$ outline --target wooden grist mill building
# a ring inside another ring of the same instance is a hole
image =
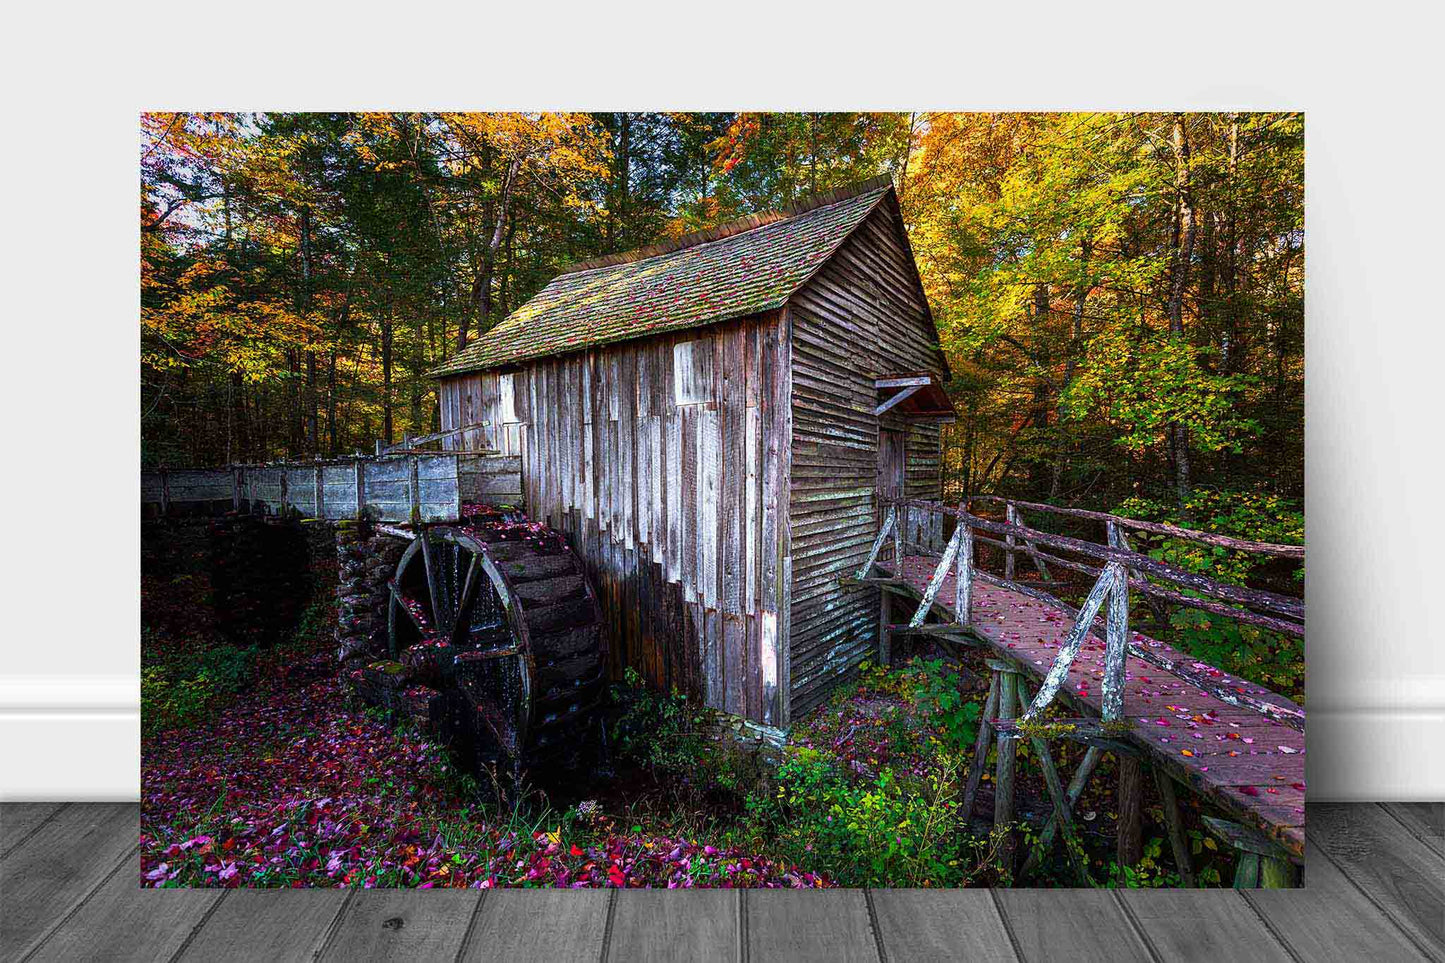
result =
[[[521,458],[524,508],[532,519],[563,532],[590,569],[610,631],[613,675],[632,666],[655,686],[691,692],[715,708],[778,728],[821,702],[878,645],[878,593],[839,586],[866,561],[877,529],[879,497],[940,498],[940,421],[954,418],[941,384],[948,374],[890,182],[880,179],[662,245],[577,264],[438,370],[441,424],[453,449],[495,449]]]

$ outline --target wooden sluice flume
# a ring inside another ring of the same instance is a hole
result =
[[[386,650],[344,673],[362,699],[434,728],[455,741],[475,764],[518,775],[524,768],[578,758],[598,741],[597,725],[607,678],[607,640],[597,597],[581,561],[558,533],[527,520],[512,504],[520,500],[520,459],[488,451],[440,452],[419,449],[439,434],[369,456],[208,469],[159,470],[142,474],[142,509],[162,516],[230,512],[280,518],[309,518],[357,527],[407,543],[385,584]],[[343,647],[342,660],[357,655]]]

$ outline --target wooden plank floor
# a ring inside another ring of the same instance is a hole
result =
[[[1233,706],[1139,659],[1127,659],[1124,713],[1133,725],[1128,739],[1147,750],[1152,761],[1244,822],[1256,826],[1296,854],[1303,855],[1305,840],[1305,734],[1250,709]],[[1071,630],[1073,619],[1054,607],[1020,594],[990,585],[975,583],[970,628],[999,654],[1020,664],[1037,682],[1046,675]],[[1056,699],[1077,715],[1100,716],[1105,642],[1091,633],[1082,646]],[[1284,708],[1298,710],[1297,704],[1258,685],[1207,666],[1168,645],[1135,632],[1132,641],[1169,660],[1209,672],[1214,682]],[[939,562],[934,557],[905,556],[902,575],[909,593],[921,597]],[[950,573],[937,597],[936,607],[951,619],[955,583]],[[891,575],[891,564],[885,561],[877,567]]]
[[[1309,806],[1309,850],[1305,889],[1272,891],[934,890],[744,891],[386,891],[142,890],[138,885],[138,806],[127,804],[0,804],[0,961],[297,960],[608,960],[843,961],[1171,961],[1445,961],[1445,804],[1317,804]]]

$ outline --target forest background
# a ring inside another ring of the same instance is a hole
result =
[[[948,387],[960,419],[945,431],[945,494],[1000,494],[1163,519],[1269,541],[1303,540],[1304,266],[1303,115],[1294,113],[436,113],[152,113],[141,116],[141,446],[144,465],[208,465],[342,454],[438,428],[434,384],[424,374],[499,321],[571,262],[655,242],[880,174],[891,174],[952,374]]]

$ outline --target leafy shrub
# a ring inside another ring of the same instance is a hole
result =
[[[625,669],[625,687],[613,687],[613,699],[624,705],[624,710],[612,727],[613,744],[620,759],[645,767],[664,770],[690,769],[707,750],[708,742],[703,732],[707,714],[675,689],[669,694],[653,693],[634,668]]]
[[[887,768],[870,783],[855,785],[831,758],[813,749],[793,747],[779,770],[777,789],[770,795],[755,794],[747,801],[755,835],[776,841],[788,859],[823,871],[843,885],[956,886],[967,881],[980,843],[968,834],[958,812],[961,764],[957,755],[941,754],[924,784],[903,786]]]
[[[1200,489],[1191,495],[1186,504],[1190,518],[1188,527],[1223,535],[1278,544],[1302,544],[1304,540],[1304,514],[1301,506],[1272,493]],[[1140,546],[1153,557],[1187,571],[1204,574],[1223,582],[1243,584],[1273,562],[1263,557],[1180,539],[1152,538]],[[1146,498],[1132,497],[1114,507],[1114,513],[1126,517],[1184,525],[1185,521],[1178,509]],[[1303,566],[1298,566],[1291,576],[1296,581],[1303,580]]]
[[[1109,865],[1109,877],[1102,884],[1103,888],[1145,889],[1150,888],[1179,888],[1182,884],[1181,878],[1175,871],[1166,871],[1159,861],[1162,849],[1162,840],[1155,836],[1145,844],[1141,858],[1136,866],[1125,866],[1115,861]]]
[[[146,736],[168,729],[194,724],[202,718],[216,694],[216,688],[209,678],[203,674],[190,678],[175,679],[165,668],[154,666],[143,669],[141,686],[142,724]]]
[[[962,753],[972,748],[977,735],[977,725],[981,710],[979,702],[966,699],[960,688],[957,671],[940,659],[916,662],[908,677],[909,693],[920,708],[932,714],[936,723],[943,731],[948,751]]]
[[[691,701],[676,689],[665,695],[651,691],[636,671],[630,668],[625,673],[626,686],[613,688],[614,700],[624,704],[624,711],[611,728],[612,741],[619,759],[650,770],[679,794],[696,798],[711,793],[741,795],[765,779],[758,756],[728,738],[720,738],[716,712]]]
[[[255,647],[238,647],[226,645],[219,645],[206,650],[200,655],[197,676],[208,680],[217,693],[233,694],[252,685],[256,678],[256,663],[258,651]]]
[[[162,636],[146,628],[143,632],[142,711],[142,732],[148,736],[164,730],[199,723],[218,700],[235,694],[255,684],[258,670],[258,650],[252,646],[243,648],[222,644],[203,646],[166,644]]]

